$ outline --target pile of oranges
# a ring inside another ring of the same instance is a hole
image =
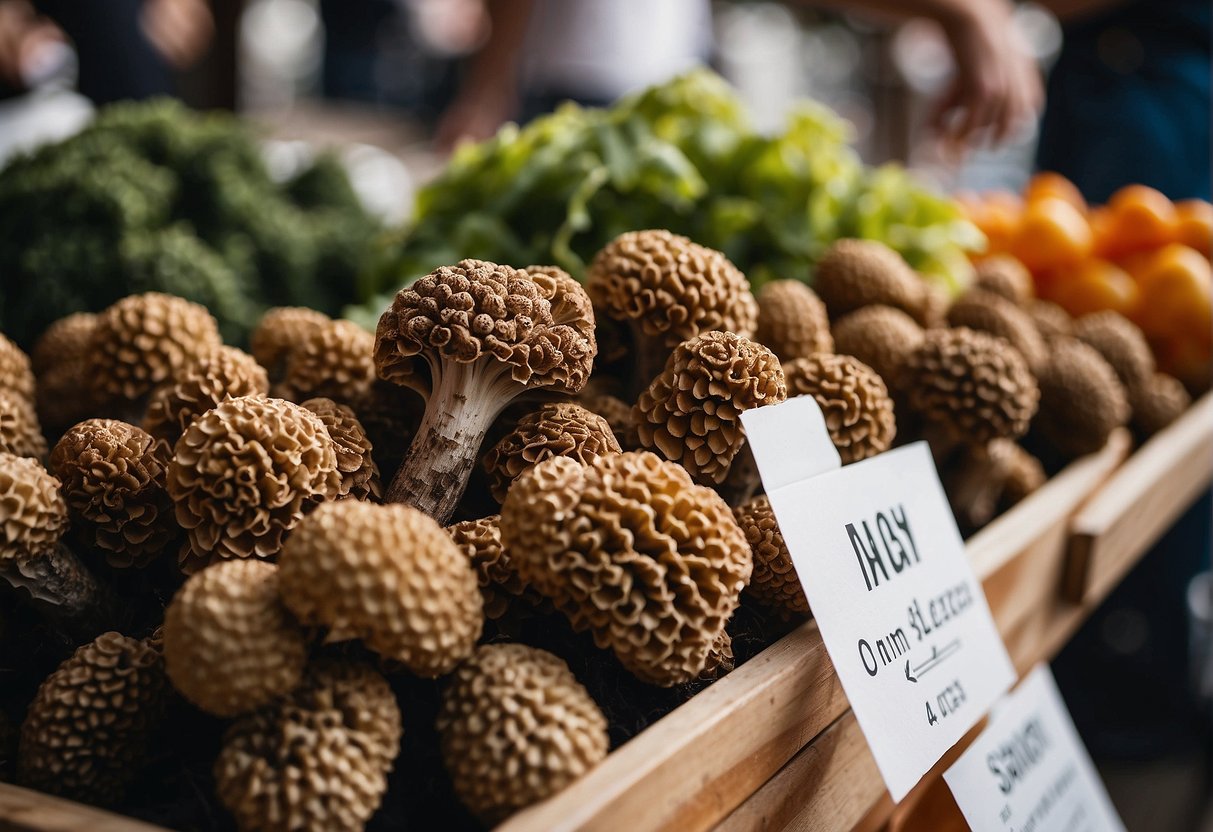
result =
[[[1075,317],[1103,310],[1116,310],[1137,323],[1149,338],[1161,369],[1180,378],[1193,390],[1208,388],[1213,347],[1213,269],[1210,265],[1210,249],[1213,238],[1213,205],[1200,199],[1172,203],[1164,194],[1143,185],[1129,185],[1116,192],[1105,206],[1089,206],[1074,185],[1061,175],[1045,172],[1032,177],[1022,196],[1002,192],[959,197],[971,219],[989,239],[988,253],[1013,254],[1032,272],[1038,296],[1058,304]]]

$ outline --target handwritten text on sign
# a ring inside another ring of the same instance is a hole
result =
[[[788,478],[789,456],[805,452],[793,442],[775,443],[764,436],[769,426],[788,423],[790,414],[818,408],[810,396],[742,414],[746,430],[780,527],[826,646],[857,719],[894,800],[900,800],[932,766],[987,710],[1016,678],[972,569],[925,443],[915,444],[821,474],[819,464],[807,477]],[[780,471],[775,488],[767,480],[768,469]],[[777,458],[763,451],[778,447]]]
[[[1075,730],[1049,669],[1041,664],[997,707],[984,731],[943,776],[970,827],[977,832],[1112,832],[1124,829]]]

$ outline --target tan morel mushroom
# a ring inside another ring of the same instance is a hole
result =
[[[695,681],[709,682],[722,678],[735,669],[735,658],[730,635],[727,630],[721,632],[716,641],[710,649],[704,669]]]
[[[539,462],[554,456],[566,456],[586,464],[605,454],[620,453],[621,449],[607,421],[602,417],[577,404],[562,402],[548,404],[520,419],[512,431],[500,440],[484,457],[483,465],[491,480],[492,494],[499,503],[504,501],[509,486],[523,472]]]
[[[584,334],[593,322],[585,317],[592,314],[577,283],[553,282],[547,274],[537,280],[526,271],[477,260],[465,260],[454,266],[444,266],[399,292],[378,323],[374,359],[381,378],[419,391],[426,399],[425,414],[407,454],[386,495],[387,502],[407,502],[445,524],[463,494],[485,433],[503,409],[526,390],[540,389],[556,393],[575,394],[584,386],[592,367],[597,345]],[[575,298],[546,294],[555,291],[571,292]]]
[[[604,759],[608,750],[607,722],[599,708],[562,659],[540,649],[518,644],[492,644],[479,647],[470,659],[457,669],[444,693],[437,721],[443,760],[457,797],[474,813],[488,824],[495,824],[526,807],[561,791]]]
[[[736,520],[745,535],[752,552],[753,572],[745,592],[763,605],[793,616],[807,616],[811,611],[768,497],[761,495],[734,510]]]
[[[1012,301],[991,292],[976,290],[968,292],[956,300],[948,311],[947,322],[951,327],[964,327],[1001,337],[1018,350],[1033,371],[1039,370],[1048,358],[1046,344],[1031,317]]]
[[[300,523],[282,550],[279,562],[282,597],[286,605],[303,624],[327,627],[329,642],[359,639],[383,657],[400,661],[419,676],[435,677],[449,672],[472,651],[484,625],[483,607],[475,570],[444,529],[431,518],[410,507],[349,500],[324,504]]]
[[[890,389],[895,388],[906,356],[923,342],[923,329],[909,314],[889,306],[871,305],[854,311],[836,321],[833,328],[836,353],[852,356],[875,370]]]
[[[42,431],[38,416],[32,401],[16,391],[0,388],[0,452],[36,459],[44,459],[47,453],[47,443]]]
[[[964,445],[945,465],[941,478],[953,512],[961,528],[970,531],[980,528],[993,519],[998,512],[1009,508],[1043,483],[1046,475],[1039,461],[1010,439],[996,439],[984,445]]]
[[[1040,411],[1033,425],[1050,444],[1065,456],[1072,458],[1095,452],[1102,448],[1113,431],[1128,422],[1130,409],[1126,391],[1112,366],[1092,347],[1074,338],[1059,338],[1052,342],[1050,360],[1038,377],[1040,389]]]
[[[983,258],[975,264],[974,289],[994,293],[1022,307],[1027,306],[1034,296],[1034,286],[1031,274],[1017,258],[1006,254],[995,254]]]
[[[632,406],[616,396],[606,393],[595,393],[588,396],[584,394],[577,400],[582,406],[605,419],[612,431],[622,451],[641,449],[636,417]]]
[[[1119,313],[1109,310],[1083,316],[1074,322],[1073,332],[1074,336],[1096,349],[1113,368],[1124,385],[1129,388],[1146,385],[1155,373],[1155,359],[1143,332],[1133,323]]]
[[[746,442],[739,413],[754,408],[785,401],[788,390],[779,360],[769,349],[735,333],[709,332],[677,345],[663,371],[640,396],[635,411],[641,443],[646,449],[657,450],[669,460],[681,464],[701,484],[723,483],[734,459]]]
[[[949,442],[981,445],[997,438],[1017,438],[1025,433],[1039,403],[1041,394],[1023,356],[1002,338],[965,328],[927,330],[921,345],[908,355],[903,367],[899,386],[904,392],[909,409],[925,419],[927,424],[942,431]]]
[[[682,342],[709,331],[722,330],[751,338],[757,327],[758,307],[746,278],[721,252],[701,246],[682,236],[663,230],[645,230],[622,233],[597,254],[586,272],[586,288],[598,313],[627,324],[632,333],[637,367],[633,376],[642,384],[656,375],[671,351]]]
[[[789,362],[784,367],[789,396],[812,395],[821,408],[829,434],[845,465],[882,453],[890,447],[896,433],[894,406],[886,384],[876,372],[854,357],[846,355],[819,354]]]
[[[1071,317],[1061,306],[1045,300],[1035,299],[1028,304],[1027,310],[1041,335],[1048,339],[1065,336],[1071,336],[1073,332],[1073,321]]]
[[[238,719],[225,733],[223,747],[214,765],[217,798],[232,814],[240,832],[298,832],[303,829],[354,832],[363,829],[380,804],[387,787],[387,776],[398,753],[401,734],[401,714],[386,679],[364,664],[321,662],[310,668],[303,684],[287,697]]]
[[[150,742],[158,729],[165,704],[165,689],[162,659],[157,649],[147,640],[141,641],[108,631],[80,648],[43,682],[29,708],[21,730],[17,774],[19,783],[37,790],[85,802],[106,805],[117,803],[148,760]]]
[[[878,304],[895,307],[916,317],[922,314],[925,299],[923,282],[896,252],[883,243],[874,240],[840,239],[831,244],[818,262],[814,274],[814,288],[826,305],[832,320],[869,305]]]
[[[32,403],[35,392],[35,378],[31,366],[30,358],[12,341],[0,332],[0,391],[10,391]]]
[[[382,495],[379,469],[372,456],[373,447],[361,423],[350,408],[326,398],[314,398],[302,402],[301,406],[318,415],[325,425],[335,447],[337,467],[342,479],[336,499],[348,498],[378,501]]]
[[[332,318],[319,311],[301,307],[276,307],[268,310],[250,335],[250,351],[258,363],[266,369],[271,379],[276,382],[282,378],[289,355],[307,336],[314,329],[331,322]]]
[[[55,446],[50,459],[50,470],[58,479],[78,531],[84,531],[90,543],[103,550],[110,565],[121,568],[146,566],[162,553],[170,541],[179,533],[165,481],[165,464],[157,454],[154,438],[139,428],[117,420],[91,419],[78,424],[67,432]]]
[[[486,517],[453,524],[446,529],[459,549],[475,568],[486,618],[498,620],[506,614],[511,599],[520,599],[530,607],[541,607],[545,599],[524,581],[513,566],[501,540],[500,515],[491,515]]]
[[[1177,379],[1164,373],[1155,373],[1143,383],[1130,386],[1128,391],[1132,412],[1132,426],[1140,436],[1149,437],[1176,421],[1191,404],[1191,397],[1182,383]]]
[[[755,340],[769,348],[784,362],[814,354],[834,351],[834,346],[825,305],[813,290],[798,280],[784,279],[765,284],[756,295],[759,311]]]
[[[626,668],[648,683],[669,686],[693,680],[703,672],[712,650],[736,608],[739,594],[751,576],[751,556],[748,544],[725,502],[711,489],[695,485],[685,469],[644,451],[604,456],[586,467],[566,457],[555,457],[533,467],[514,482],[502,510],[502,540],[518,573],[546,597],[580,630],[590,629],[598,646],[611,649]]]
[[[34,343],[29,356],[34,375],[40,376],[60,365],[86,356],[98,316],[92,313],[78,312],[59,319],[46,328]]]
[[[190,545],[183,555],[185,571],[193,571],[217,559],[254,557],[264,559],[276,556],[286,536],[317,503],[336,497],[342,484],[334,445],[320,416],[282,399],[243,397],[225,401],[193,422],[176,445],[167,472],[167,488],[174,501],[177,521],[188,533]]]
[[[347,404],[363,395],[375,379],[374,348],[374,335],[349,320],[332,320],[307,327],[286,353],[281,380],[275,384],[272,392],[274,396],[298,402],[310,398],[330,398]]]
[[[166,670],[173,685],[189,702],[216,716],[231,717],[260,707],[294,689],[302,679],[307,657],[307,641],[303,632],[280,601],[278,567],[264,561],[240,560],[217,563],[192,576],[179,590],[166,610],[163,636]]]
[[[1000,501],[1000,510],[1005,511],[1017,504],[1045,484],[1047,475],[1040,460],[1025,450],[1020,446],[1016,445],[1011,455],[1009,470],[1003,486],[1003,492]]]
[[[35,342],[30,358],[36,377],[36,404],[39,417],[51,436],[57,435],[69,426],[92,415],[91,386],[87,376],[91,338],[96,325],[97,315],[90,313],[75,313],[55,321]]]
[[[130,415],[143,407],[146,398],[156,387],[174,378],[189,365],[222,345],[215,320],[203,306],[171,295],[151,292],[123,298],[99,314],[90,343],[88,378],[98,405],[119,415]]]

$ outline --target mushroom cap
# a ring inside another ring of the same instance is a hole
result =
[[[318,415],[323,422],[334,444],[338,469],[341,479],[337,499],[348,498],[378,501],[382,495],[380,472],[372,456],[373,446],[364,429],[351,408],[327,398],[313,398],[301,403],[302,407]]]
[[[1070,315],[1060,305],[1040,299],[1034,299],[1028,303],[1026,308],[1041,335],[1048,339],[1064,336],[1071,336],[1073,332],[1073,321]]]
[[[659,340],[668,350],[704,332],[724,330],[748,337],[753,335],[757,325],[758,307],[746,278],[721,252],[696,244],[687,238],[664,230],[643,230],[622,233],[596,255],[586,274],[586,287],[595,307],[612,319],[630,322],[646,335]]]
[[[926,331],[921,345],[908,355],[902,369],[899,388],[904,390],[908,407],[931,423],[941,425],[955,440],[971,444],[984,444],[995,438],[1018,438],[1026,431],[1041,399],[1037,384],[1022,355],[1003,339],[963,327]]]
[[[68,508],[59,491],[59,482],[35,460],[6,453],[0,452],[0,563],[29,556],[58,543],[68,525]]]
[[[920,314],[924,304],[924,284],[898,253],[883,243],[874,240],[840,239],[829,246],[816,265],[813,287],[826,305],[831,318],[835,319],[864,306],[878,304],[895,307],[914,315]]]
[[[752,408],[781,402],[787,398],[787,387],[779,360],[768,348],[735,333],[714,331],[703,334],[677,345],[661,373],[640,396],[635,411],[642,447],[660,451],[667,459],[682,464],[701,485],[724,481],[733,460],[746,441],[739,413]]]
[[[784,371],[790,396],[809,395],[814,397],[822,410],[827,428],[844,464],[855,462],[881,453],[890,447],[896,433],[893,402],[885,382],[873,369],[852,356],[823,353],[785,363]]]
[[[1095,452],[1102,448],[1113,430],[1129,421],[1130,409],[1126,391],[1112,366],[1092,347],[1074,338],[1058,338],[1051,343],[1050,360],[1038,376],[1040,391],[1040,411],[1034,423],[1044,438],[1064,455],[1072,458]]]
[[[554,457],[531,468],[513,483],[502,510],[501,529],[503,541],[516,571],[567,616],[576,629],[590,629],[599,647],[610,648],[626,667],[645,682],[668,686],[693,680],[704,670],[710,653],[738,604],[738,596],[750,577],[751,555],[746,539],[723,499],[710,488],[695,485],[685,469],[645,451],[603,456],[586,467],[567,457]]]
[[[273,395],[296,402],[311,398],[330,398],[344,402],[357,399],[373,382],[376,376],[373,356],[375,336],[350,320],[330,320],[305,328],[287,351],[281,380],[274,386]]]
[[[765,495],[759,495],[734,510],[736,520],[745,535],[752,552],[753,572],[746,592],[761,604],[784,612],[802,616],[810,613],[809,605],[769,500]]]
[[[553,291],[550,279],[538,281],[525,271],[480,260],[464,260],[453,266],[442,266],[399,292],[379,320],[375,336],[374,359],[379,377],[427,394],[443,360],[466,364],[493,359],[508,370],[511,381],[526,388],[543,388],[566,393],[577,393],[589,376],[596,350],[593,341],[584,335],[585,319],[557,321],[553,314],[554,306],[566,312],[577,305],[576,297],[547,299],[544,292]],[[585,291],[560,284],[559,288],[574,295]]]
[[[732,672],[735,668],[735,658],[730,634],[726,630],[721,632],[716,641],[710,649],[704,669],[698,677],[697,681],[707,682],[714,681]]]
[[[489,824],[499,822],[515,812],[559,792],[604,759],[608,750],[607,721],[599,708],[563,661],[549,652],[520,644],[492,644],[479,647],[469,660],[456,669],[443,695],[437,722],[443,760],[457,797],[474,813]]]
[[[1011,445],[1007,475],[1004,483],[1000,506],[1004,511],[1017,504],[1043,485],[1048,477],[1040,460],[1017,444]]]
[[[92,419],[77,424],[61,437],[50,456],[50,470],[58,479],[77,528],[86,530],[91,543],[106,552],[107,562],[116,567],[146,566],[161,553],[178,532],[165,483],[165,464],[156,452],[155,439],[142,429],[117,420]]]
[[[0,388],[0,452],[38,459],[45,458],[47,451],[47,445],[37,413],[31,399],[13,390]]]
[[[1109,310],[1083,316],[1074,322],[1073,331],[1074,336],[1096,349],[1115,370],[1122,383],[1128,387],[1145,385],[1155,374],[1155,359],[1144,334],[1139,327],[1117,312]]]
[[[1035,293],[1031,272],[1016,258],[1007,254],[995,254],[983,258],[975,264],[975,274],[972,286],[974,289],[994,293],[1022,307],[1028,305]]]
[[[0,391],[10,391],[32,403],[35,391],[35,378],[31,366],[30,358],[12,341],[0,332]]]
[[[18,758],[18,781],[31,788],[90,803],[112,804],[118,801],[147,760],[148,746],[162,716],[165,699],[162,659],[154,645],[109,631],[81,647],[41,684],[22,725]]]
[[[221,346],[180,373],[173,384],[160,388],[151,396],[142,427],[166,447],[165,454],[171,456],[172,447],[193,421],[222,402],[232,398],[267,394],[269,387],[266,371],[251,355],[233,347]]]
[[[30,354],[31,366],[36,376],[40,376],[62,364],[87,359],[92,336],[99,317],[95,314],[86,312],[77,312],[59,319],[50,325],[35,342]]]
[[[426,515],[404,504],[382,505],[350,500],[323,504],[300,523],[284,547],[279,560],[283,600],[303,624],[328,627],[330,641],[361,639],[367,647],[385,657],[399,661],[418,675],[432,678],[449,672],[472,652],[483,628],[483,605],[473,566],[442,527]]]
[[[571,326],[590,345],[590,349],[597,355],[596,319],[591,299],[581,284],[566,271],[554,265],[531,265],[524,269],[534,281],[542,297],[550,302],[553,320],[557,323]]]
[[[332,318],[319,311],[301,307],[276,307],[268,310],[251,333],[249,344],[251,353],[258,363],[267,369],[274,380],[281,379],[287,357],[304,339],[309,332],[330,322]]]
[[[1132,413],[1132,424],[1139,434],[1146,437],[1152,436],[1178,419],[1191,403],[1191,397],[1181,381],[1172,376],[1161,373],[1155,373],[1144,383],[1130,386],[1128,390]]]
[[[583,394],[577,401],[587,409],[605,419],[622,450],[636,450],[641,447],[636,418],[633,407],[616,396],[605,393],[596,393],[587,396]]]
[[[184,567],[189,571],[213,560],[249,557],[270,558],[278,553],[287,534],[317,502],[335,497],[341,485],[334,445],[320,416],[296,405],[273,398],[241,397],[223,402],[194,421],[176,444],[167,472],[166,486],[175,504],[177,521],[189,534],[190,547]]]
[[[835,348],[838,353],[852,356],[875,370],[885,381],[889,387],[895,386],[899,378],[901,368],[907,354],[917,348],[923,341],[923,329],[910,315],[899,309],[882,305],[870,305],[847,314],[835,322],[833,329]]]
[[[947,314],[947,323],[953,327],[965,327],[1003,338],[1020,352],[1027,362],[1030,369],[1038,370],[1048,358],[1046,344],[1031,317],[1012,301],[994,293],[978,290],[968,292],[954,302]]]
[[[783,279],[771,282],[763,286],[756,295],[759,310],[758,315],[756,340],[769,348],[783,361],[834,350],[834,342],[830,331],[828,316],[825,305],[813,290],[798,280]]]
[[[576,403],[559,402],[546,404],[521,418],[512,431],[504,436],[483,458],[483,465],[490,478],[493,497],[500,503],[504,501],[509,486],[523,471],[552,456],[566,456],[585,464],[605,454],[620,453],[621,449],[607,420]]]
[[[225,733],[223,746],[214,765],[217,798],[235,817],[237,829],[288,832],[299,830],[361,830],[378,807],[387,788],[387,776],[398,753],[401,734],[401,714],[387,680],[365,664],[318,662],[309,668],[304,683],[286,697],[236,720]]]
[[[540,606],[545,599],[522,579],[513,565],[502,543],[500,527],[500,515],[491,515],[483,518],[464,521],[451,525],[446,528],[455,544],[475,568],[487,619],[497,620],[506,614],[511,598],[520,598],[532,606]]]
[[[238,560],[217,563],[191,576],[176,594],[166,610],[163,637],[166,668],[170,682],[187,700],[208,713],[224,718],[252,711],[293,690],[302,680],[307,657],[307,641],[301,629],[291,617],[279,598],[278,566],[264,561]]]
[[[89,355],[92,334],[96,326],[97,316],[91,313],[75,313],[53,323],[35,343],[30,357],[36,374],[36,407],[40,419],[50,435],[56,435],[71,425],[91,415],[95,409],[91,394],[91,384],[88,378]]]
[[[184,369],[222,344],[216,322],[204,306],[171,295],[149,292],[124,298],[99,313],[89,348],[89,378],[97,401],[103,406],[137,402]]]

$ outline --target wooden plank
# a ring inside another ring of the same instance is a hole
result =
[[[7,832],[79,832],[84,829],[90,832],[168,832],[162,828],[98,809],[4,783],[0,783],[0,830]]]
[[[1100,581],[1117,583],[1140,554],[1156,540],[1213,480],[1213,392],[1206,395],[1176,422],[1146,442],[1074,519],[1065,596],[1075,602],[1107,589],[1098,585]]]

